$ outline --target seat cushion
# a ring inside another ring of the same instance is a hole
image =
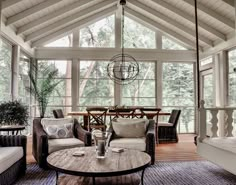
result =
[[[116,136],[120,137],[129,138],[136,138],[145,137],[146,132],[149,121],[148,119],[132,119],[120,118],[116,120],[113,120],[112,123],[112,127],[116,135]]]
[[[2,173],[23,157],[23,148],[21,147],[0,147],[0,174]]]
[[[76,138],[66,138],[62,139],[49,139],[48,142],[48,150],[49,154],[56,151],[64,149],[76,147],[80,147],[84,146],[84,142],[83,142],[80,140]]]
[[[141,138],[119,138],[111,140],[110,145],[110,147],[115,147],[128,149],[132,149],[141,151],[145,151],[146,149],[146,142],[145,137]]]
[[[173,126],[173,123],[163,122],[158,122],[158,126],[164,126],[169,127]]]

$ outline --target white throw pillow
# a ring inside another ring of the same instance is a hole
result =
[[[43,118],[41,121],[43,128],[47,134],[50,139],[70,138],[72,138],[74,137],[73,132],[73,125],[74,127],[73,119],[69,118],[56,119],[52,118]]]
[[[133,119],[123,118],[119,118],[117,119],[112,121],[112,127],[116,135],[120,137],[130,138],[134,138],[145,137],[145,135],[149,121],[148,119]]]

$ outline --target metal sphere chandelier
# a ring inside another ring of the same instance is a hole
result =
[[[122,6],[122,49],[121,54],[118,54],[114,56],[111,58],[109,63],[107,66],[107,71],[109,78],[115,82],[115,83],[123,85],[129,84],[134,81],[137,77],[139,73],[139,67],[138,63],[135,59],[135,58],[129,55],[124,53],[124,7],[126,4],[126,0],[121,0],[120,3]]]

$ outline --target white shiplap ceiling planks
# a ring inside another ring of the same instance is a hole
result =
[[[98,19],[100,18],[96,16],[102,16],[105,14],[99,12],[107,13],[107,8],[118,5],[120,0],[37,0],[5,0],[3,3],[3,14],[6,25],[15,28],[17,34],[25,39],[26,42],[32,42],[34,47],[46,42],[46,39],[52,40],[60,35],[63,35],[63,31],[68,33],[73,28],[82,24],[84,25],[87,19],[91,23],[91,18]],[[164,32],[180,41],[194,48],[195,40],[194,0],[127,0],[127,4],[128,14],[132,17],[138,16],[136,19],[142,22],[150,21],[146,24]],[[235,15],[234,0],[198,0],[199,37],[201,47],[213,47],[215,43],[226,40],[227,36],[235,30]]]

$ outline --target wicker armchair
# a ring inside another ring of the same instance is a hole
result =
[[[3,155],[4,151],[4,148],[14,147],[13,151],[9,153],[9,149],[8,151],[8,155],[7,156],[10,157],[10,154],[16,152],[17,152],[18,156],[20,155],[19,152],[19,148],[17,147],[22,147],[23,149],[23,155],[20,159],[15,162],[8,168],[0,174],[0,184],[9,185],[13,183],[16,179],[25,174],[26,168],[26,150],[27,140],[26,136],[18,135],[12,135],[8,136],[4,135],[0,135],[0,140],[1,152],[2,152],[0,155]],[[9,164],[9,162],[12,159],[4,159],[8,162],[4,161],[4,165]],[[3,156],[3,159],[6,157]],[[1,163],[0,161],[0,165],[1,167]]]
[[[41,124],[41,120],[39,117],[38,119],[34,119],[33,124],[33,147],[32,152],[33,150],[33,155],[39,166],[40,167],[46,169],[47,169],[47,160],[46,162],[47,157],[49,154],[49,139]],[[91,137],[91,133],[87,131],[84,130],[79,123],[77,119],[75,119],[74,122],[74,127],[73,131],[74,137],[83,142],[84,144],[84,146],[91,146],[92,144]],[[61,140],[63,139],[58,139]]]
[[[159,143],[168,142],[178,142],[177,126],[179,118],[181,111],[182,110],[172,110],[169,120],[166,124],[166,122],[159,122],[158,125],[158,137]]]
[[[153,120],[149,120],[148,126],[146,131],[145,138],[143,138],[146,146],[145,147],[145,152],[149,154],[151,158],[151,164],[154,164],[155,162],[155,121]],[[128,145],[130,145],[126,148],[133,149],[133,146],[138,144],[139,143],[134,143],[134,140],[137,139],[139,140],[139,138],[125,138],[124,137],[125,141],[123,144],[121,143],[117,143],[120,145],[116,146],[115,145],[117,144],[115,144],[111,146],[111,143],[115,141],[120,139],[120,137],[117,137],[112,127],[113,126],[109,127],[108,132],[111,132],[110,138],[108,138],[109,142],[109,145],[112,147],[121,147],[121,144],[125,149],[127,144]],[[142,139],[141,137],[140,139]],[[130,141],[132,142],[129,142]]]

